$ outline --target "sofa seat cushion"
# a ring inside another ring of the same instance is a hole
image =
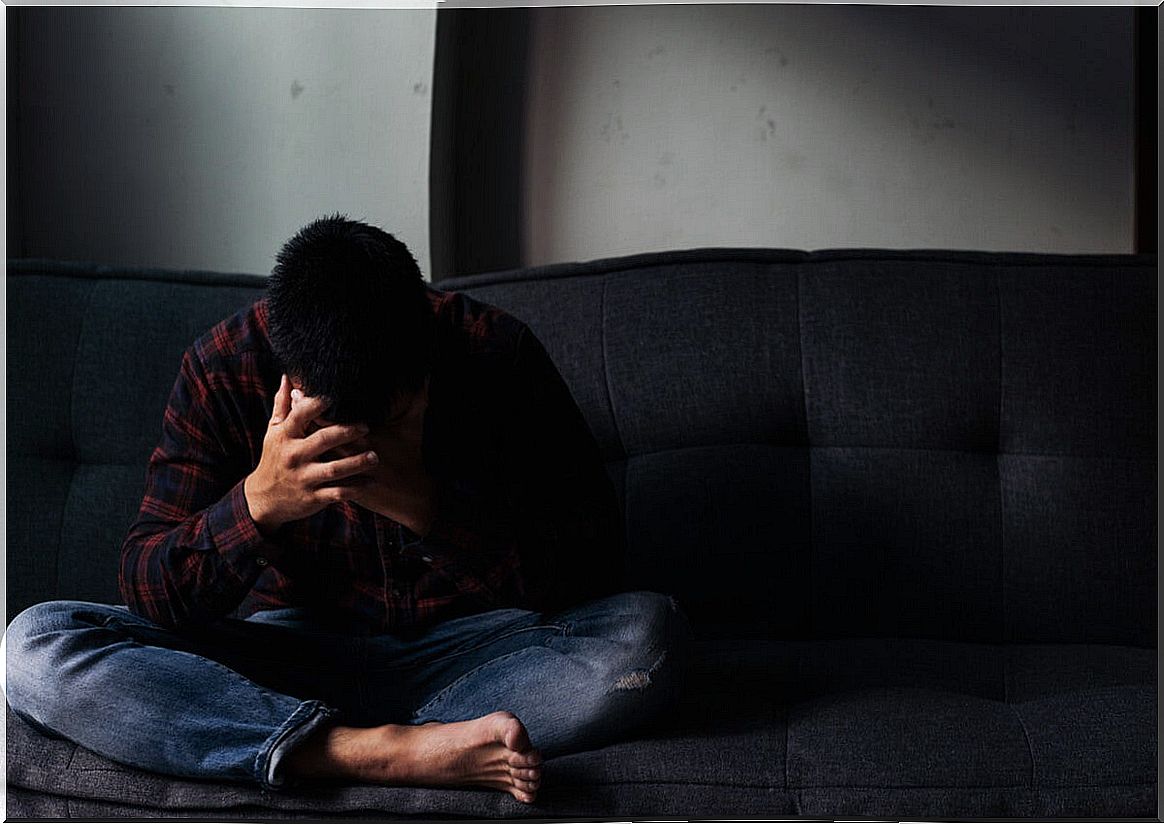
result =
[[[8,744],[9,816],[26,809],[80,817],[213,812],[213,817],[275,817],[322,813],[400,816],[781,816],[968,817],[978,815],[1049,816],[1154,816],[1156,807],[1156,652],[1152,649],[1074,645],[1000,646],[908,639],[852,639],[802,642],[732,641],[700,642],[691,664],[688,686],[677,717],[630,740],[548,761],[537,805],[526,806],[496,792],[338,785],[275,795],[252,787],[172,779],[122,767],[69,743],[40,736],[8,712]]]

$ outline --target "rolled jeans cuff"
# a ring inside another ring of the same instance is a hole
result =
[[[261,749],[256,761],[256,777],[264,789],[273,790],[287,789],[288,782],[281,768],[283,760],[294,748],[338,713],[319,701],[310,700],[302,702],[285,722],[270,736]]]

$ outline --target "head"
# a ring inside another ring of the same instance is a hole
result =
[[[318,219],[304,227],[281,248],[268,282],[269,332],[274,350],[291,382],[306,394],[325,396],[333,403],[324,417],[334,422],[382,423],[402,402],[422,391],[432,360],[433,313],[419,268],[405,245],[381,229],[337,215]]]

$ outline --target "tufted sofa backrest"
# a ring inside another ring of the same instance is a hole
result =
[[[211,326],[261,295],[266,280],[260,276],[136,270],[40,261],[9,261],[7,284],[7,463],[7,619],[25,607],[45,599],[68,598],[119,604],[117,573],[120,546],[142,500],[147,460],[160,439],[162,416],[184,349]]]
[[[674,592],[709,632],[782,638],[901,636],[1000,642],[1102,642],[1153,645],[1156,621],[1156,257],[852,251],[695,250],[444,281],[529,322],[555,359],[595,431],[624,504],[630,553],[627,585]]]
[[[559,365],[602,448],[627,518],[628,586],[674,593],[706,634],[781,638],[899,636],[970,640],[1155,644],[1156,615],[1155,257],[852,251],[818,252],[700,250],[523,270],[440,282],[510,311],[530,325]],[[8,614],[50,597],[116,602],[116,554],[142,495],[145,463],[160,434],[161,415],[184,348],[205,329],[259,297],[264,280],[255,276],[147,271],[25,261],[8,265]]]

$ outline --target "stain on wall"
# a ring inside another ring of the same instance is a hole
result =
[[[1062,252],[1121,252],[1133,249],[1131,8],[710,5],[537,8],[531,30],[530,94],[525,136],[525,261],[534,264],[697,246],[946,248]],[[663,156],[683,160],[663,167]]]

